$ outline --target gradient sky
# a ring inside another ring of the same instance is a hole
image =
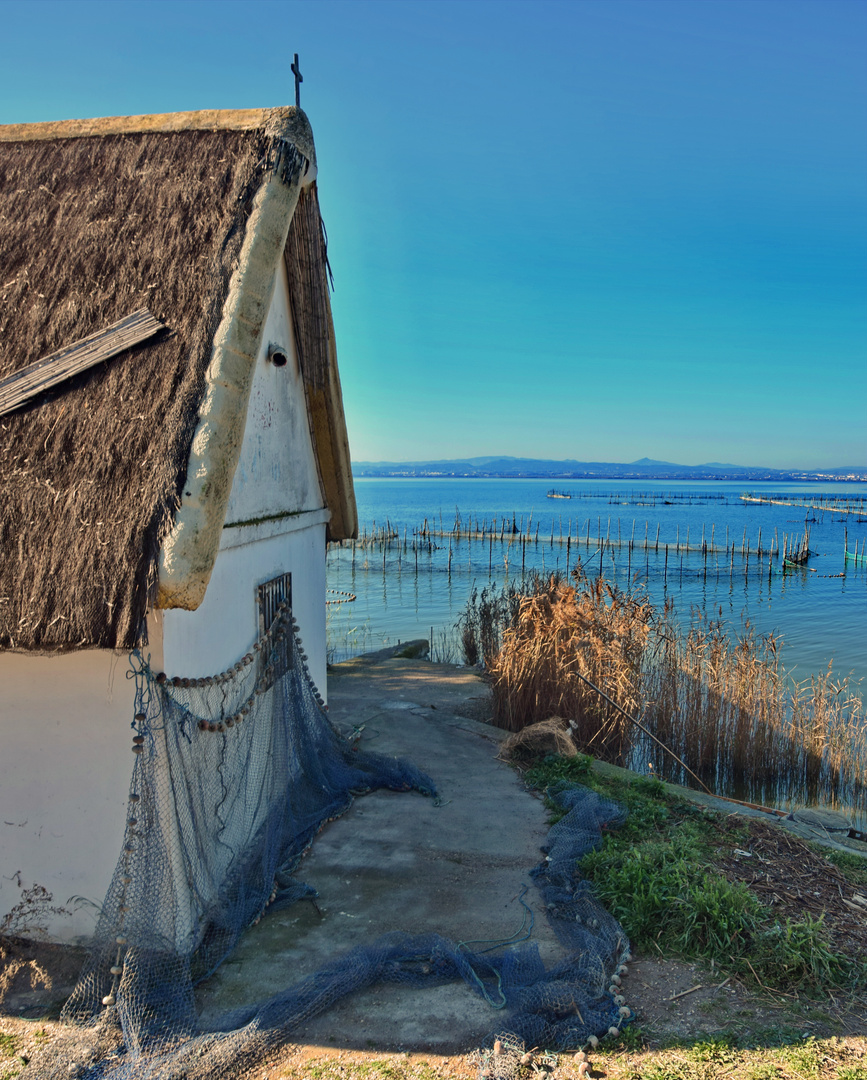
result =
[[[0,123],[293,103],[292,52],[301,56],[302,102],[316,133],[322,207],[336,287],[333,302],[350,443],[356,461],[498,454],[627,462],[645,456],[691,464],[712,461],[797,468],[867,464],[867,7],[861,0],[580,0],[573,2],[486,0],[273,0],[198,2],[0,2]]]

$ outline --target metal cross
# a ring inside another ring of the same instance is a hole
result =
[[[291,70],[295,77],[295,91],[296,107],[300,109],[300,83],[303,82],[303,77],[300,71],[299,64],[299,56],[296,52],[294,55],[294,61],[291,66]]]

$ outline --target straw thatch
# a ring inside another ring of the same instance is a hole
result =
[[[357,515],[351,481],[351,464],[343,410],[328,286],[329,269],[325,232],[320,212],[315,183],[301,191],[284,250],[297,353],[303,377],[311,431],[315,446],[320,479],[331,516],[326,532],[329,540],[346,539],[357,535]]]
[[[286,265],[292,310],[296,349],[305,382],[321,389],[326,384],[328,363],[329,311],[326,244],[315,185],[301,191],[285,248],[284,260]]]
[[[268,141],[262,129],[148,131],[70,138],[0,138],[0,378],[145,306],[169,328],[155,339],[76,376],[0,420],[0,648],[52,650],[94,646],[131,649],[140,641],[145,613],[154,594],[160,546],[181,496],[214,334],[242,242],[249,208],[268,161]]]

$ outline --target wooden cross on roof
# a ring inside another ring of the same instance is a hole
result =
[[[296,52],[294,55],[294,61],[291,66],[291,71],[293,72],[295,79],[295,93],[296,107],[300,109],[300,83],[303,82],[303,77],[300,71],[299,62],[299,56]]]

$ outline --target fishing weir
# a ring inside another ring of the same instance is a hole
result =
[[[863,497],[843,497],[817,496],[800,499],[788,497],[784,495],[755,496],[746,492],[739,497],[741,501],[751,503],[811,509],[815,511],[848,515],[854,514],[861,518],[867,517],[867,500]]]
[[[549,530],[531,515],[516,514],[487,518],[469,515],[466,521],[458,511],[450,526],[441,517],[426,517],[418,527],[398,529],[387,519],[385,525],[365,527],[357,539],[329,545],[331,550],[350,551],[353,570],[432,570],[483,574],[508,573],[570,572],[580,566],[586,572],[625,571],[628,577],[643,569],[650,573],[650,559],[664,581],[670,573],[715,577],[782,573],[794,568],[788,554],[798,551],[804,563],[809,552],[809,532],[765,535],[760,527],[755,538],[748,537],[746,528],[740,536],[732,536],[728,527],[718,535],[716,525],[702,526],[700,534],[690,526],[675,525],[675,539],[661,537],[661,524],[644,522],[643,530],[634,519],[626,532],[620,518],[596,516],[596,520],[553,520]],[[618,554],[621,566],[610,566]]]

